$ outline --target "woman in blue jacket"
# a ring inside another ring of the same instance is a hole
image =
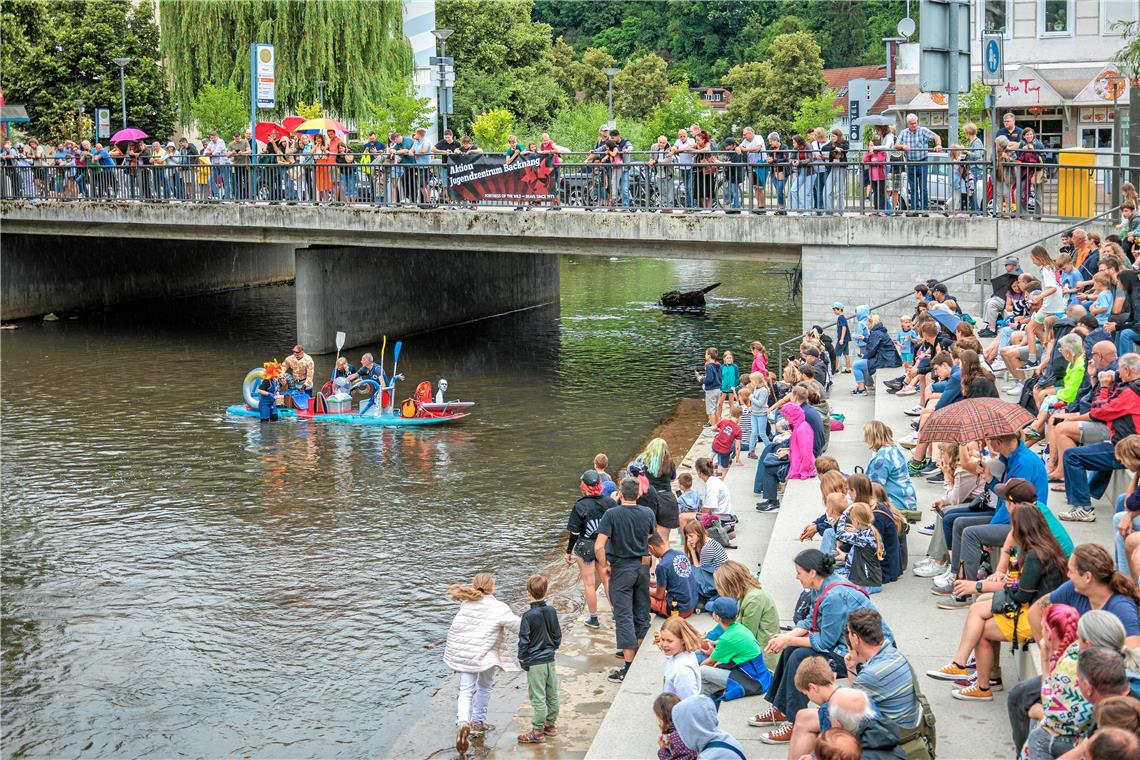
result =
[[[868,316],[869,331],[864,350],[864,357],[854,362],[853,370],[857,384],[856,390],[851,391],[852,395],[866,395],[867,386],[873,383],[874,374],[877,369],[899,367],[902,363],[898,351],[878,315]]]

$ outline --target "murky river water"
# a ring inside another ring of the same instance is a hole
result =
[[[688,369],[698,365],[705,345],[743,349],[754,336],[772,346],[798,329],[799,308],[788,301],[786,280],[745,263],[562,259],[562,305],[407,340],[399,366],[410,382],[447,376],[453,397],[477,400],[476,415],[453,429],[407,431],[226,419],[246,370],[273,356],[285,358],[294,333],[293,290],[274,287],[187,300],[72,321],[25,324],[0,338],[2,381],[2,731],[6,756],[380,756],[445,671],[440,650],[424,651],[422,644],[443,639],[454,608],[443,588],[489,566],[496,571],[502,598],[518,602],[524,577],[551,558],[580,474],[597,451],[627,457],[678,397],[697,395]],[[652,303],[662,291],[720,281],[707,320],[663,315]],[[317,357],[319,372],[329,372],[331,357]]]

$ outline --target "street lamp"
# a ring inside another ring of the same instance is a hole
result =
[[[1121,165],[1121,123],[1119,107],[1119,97],[1127,83],[1127,78],[1118,74],[1114,74],[1105,78],[1106,83],[1110,86],[1113,100],[1114,109],[1112,131],[1112,141],[1113,153],[1112,160],[1113,172],[1111,196],[1111,203],[1113,207],[1119,206],[1121,201],[1120,195],[1121,175],[1120,169]]]
[[[613,77],[621,70],[613,67],[607,67],[602,70],[607,75],[608,81],[608,111],[609,117],[608,126],[612,129],[614,125],[613,112]]]
[[[315,84],[318,88],[318,101],[321,111],[321,115],[324,115],[323,95],[325,86],[329,83],[325,80],[317,80]]]
[[[127,126],[126,100],[125,91],[125,66],[133,60],[128,57],[119,57],[111,59],[120,69],[121,98],[122,118],[122,128],[126,130]]]
[[[447,131],[447,110],[448,112],[446,93],[448,89],[447,83],[446,50],[446,39],[453,34],[454,30],[445,28],[432,29],[432,33],[440,43],[440,58],[444,59],[439,66],[440,80],[437,84],[437,94],[439,105],[439,110],[442,120],[443,131]],[[439,134],[440,140],[443,134]]]
[[[84,138],[82,121],[85,110],[85,102],[81,99],[76,99],[72,102],[76,105],[77,113],[77,117],[76,121],[77,133],[81,143]]]

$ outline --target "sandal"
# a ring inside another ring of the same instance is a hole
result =
[[[1065,492],[1065,487],[1063,482],[1059,483],[1061,484],[1054,485],[1050,487],[1050,491],[1055,492]]]
[[[524,744],[541,743],[545,743],[546,735],[541,731],[536,731],[532,730],[525,733],[518,735],[517,739],[518,743]]]

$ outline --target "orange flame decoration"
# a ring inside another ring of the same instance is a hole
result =
[[[277,378],[280,376],[282,368],[279,362],[275,359],[271,362],[267,362],[263,364],[266,378],[272,380]]]

